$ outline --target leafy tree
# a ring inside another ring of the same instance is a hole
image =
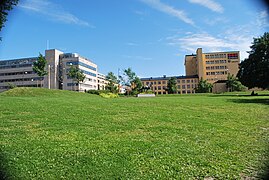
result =
[[[44,76],[48,74],[48,73],[45,69],[47,62],[44,56],[40,53],[39,54],[38,60],[33,63],[33,71],[41,78],[42,78],[41,82],[42,81],[43,79],[43,75]],[[41,83],[41,87],[42,87],[42,83]]]
[[[196,91],[198,93],[207,93],[211,92],[213,85],[205,80],[203,80],[202,77],[198,84],[198,88],[197,86]]]
[[[173,94],[177,92],[176,78],[175,77],[171,77],[168,81],[167,88],[167,90],[169,94]]]
[[[83,82],[86,77],[83,73],[83,71],[78,68],[80,67],[72,65],[71,64],[69,71],[67,75],[73,79],[73,81],[78,82],[76,83]]]
[[[228,89],[230,92],[237,91],[242,91],[246,89],[246,87],[242,85],[240,81],[239,82],[238,78],[234,77],[234,75],[232,75],[228,74],[227,80],[226,84]]]
[[[108,82],[108,84],[106,86],[106,90],[107,90],[113,93],[117,93],[118,92],[118,88],[117,85],[119,82],[117,78],[114,74],[113,72],[109,72],[106,77],[106,79]]]
[[[140,79],[135,73],[136,72],[133,72],[131,68],[129,68],[124,70],[124,74],[123,78],[122,75],[120,78],[124,85],[130,86],[132,90],[131,91],[131,92],[133,95],[139,93],[139,91],[140,91],[142,87],[142,83]]]
[[[264,89],[269,88],[269,33],[265,32],[263,36],[254,39],[252,43],[252,47],[250,45],[251,51],[248,52],[250,56],[240,63],[240,69],[237,75],[237,76],[242,84],[248,87],[248,88],[259,87]]]
[[[17,5],[17,4],[19,0],[1,0],[0,7],[0,32],[4,26],[4,24],[7,20],[8,11],[11,11],[13,8],[13,6]],[[1,37],[0,39],[1,41]]]

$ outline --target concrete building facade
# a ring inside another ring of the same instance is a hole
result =
[[[46,71],[49,73],[45,76],[40,78],[33,70],[33,63],[38,60],[38,57],[26,58],[10,60],[6,60],[0,61],[0,91],[6,90],[12,85],[20,87],[40,87],[42,82],[42,87],[52,89],[58,89],[78,91],[83,91],[92,89],[97,90],[100,85],[103,89],[105,85],[104,76],[98,75],[97,65],[90,60],[81,56],[76,53],[64,53],[56,49],[45,50],[45,57],[47,61]],[[75,81],[67,75],[69,71],[71,65],[78,67],[83,73],[86,77],[84,81],[79,83]],[[100,84],[97,83],[100,82]]]
[[[16,59],[0,61],[0,92],[1,92],[7,89],[11,86],[23,87],[24,86],[31,87],[35,87],[40,86],[40,82],[42,79],[35,72],[34,73],[32,68],[33,62],[37,61],[37,57],[30,57],[32,58],[28,58]]]

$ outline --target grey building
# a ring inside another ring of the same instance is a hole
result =
[[[64,53],[60,51],[55,49],[45,50],[45,57],[47,61],[47,65],[46,70],[49,74],[43,77],[39,77],[33,70],[33,62],[37,61],[38,57],[16,59],[10,60],[4,60],[0,61],[0,92],[8,89],[12,86],[23,87],[42,87],[52,89],[58,89],[78,91],[82,91],[94,89],[98,89],[98,78],[97,65],[90,60],[81,56],[76,53]],[[71,65],[78,66],[82,71],[86,77],[84,81],[79,83],[75,81],[67,75],[69,71]]]

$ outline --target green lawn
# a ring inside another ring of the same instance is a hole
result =
[[[54,90],[22,88],[0,94],[0,150],[1,174],[12,179],[125,179],[203,179],[208,176],[218,179],[238,179],[246,177],[255,176],[260,173],[268,159],[267,153],[269,132],[269,93],[265,96],[247,96],[243,94],[235,94],[215,95],[209,94],[197,95],[169,95],[152,98],[124,98],[106,99],[96,95]]]

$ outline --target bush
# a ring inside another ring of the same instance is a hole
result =
[[[9,82],[7,83],[6,83],[8,87],[8,89],[13,89],[17,87],[15,84]]]
[[[119,97],[118,94],[110,93],[100,93],[99,95],[104,98],[115,98]]]
[[[85,92],[88,92],[86,93],[99,95],[102,93],[105,93],[106,94],[110,92],[107,90],[89,90]]]
[[[153,94],[155,93],[151,90],[147,90],[149,91],[145,91],[138,94]]]

